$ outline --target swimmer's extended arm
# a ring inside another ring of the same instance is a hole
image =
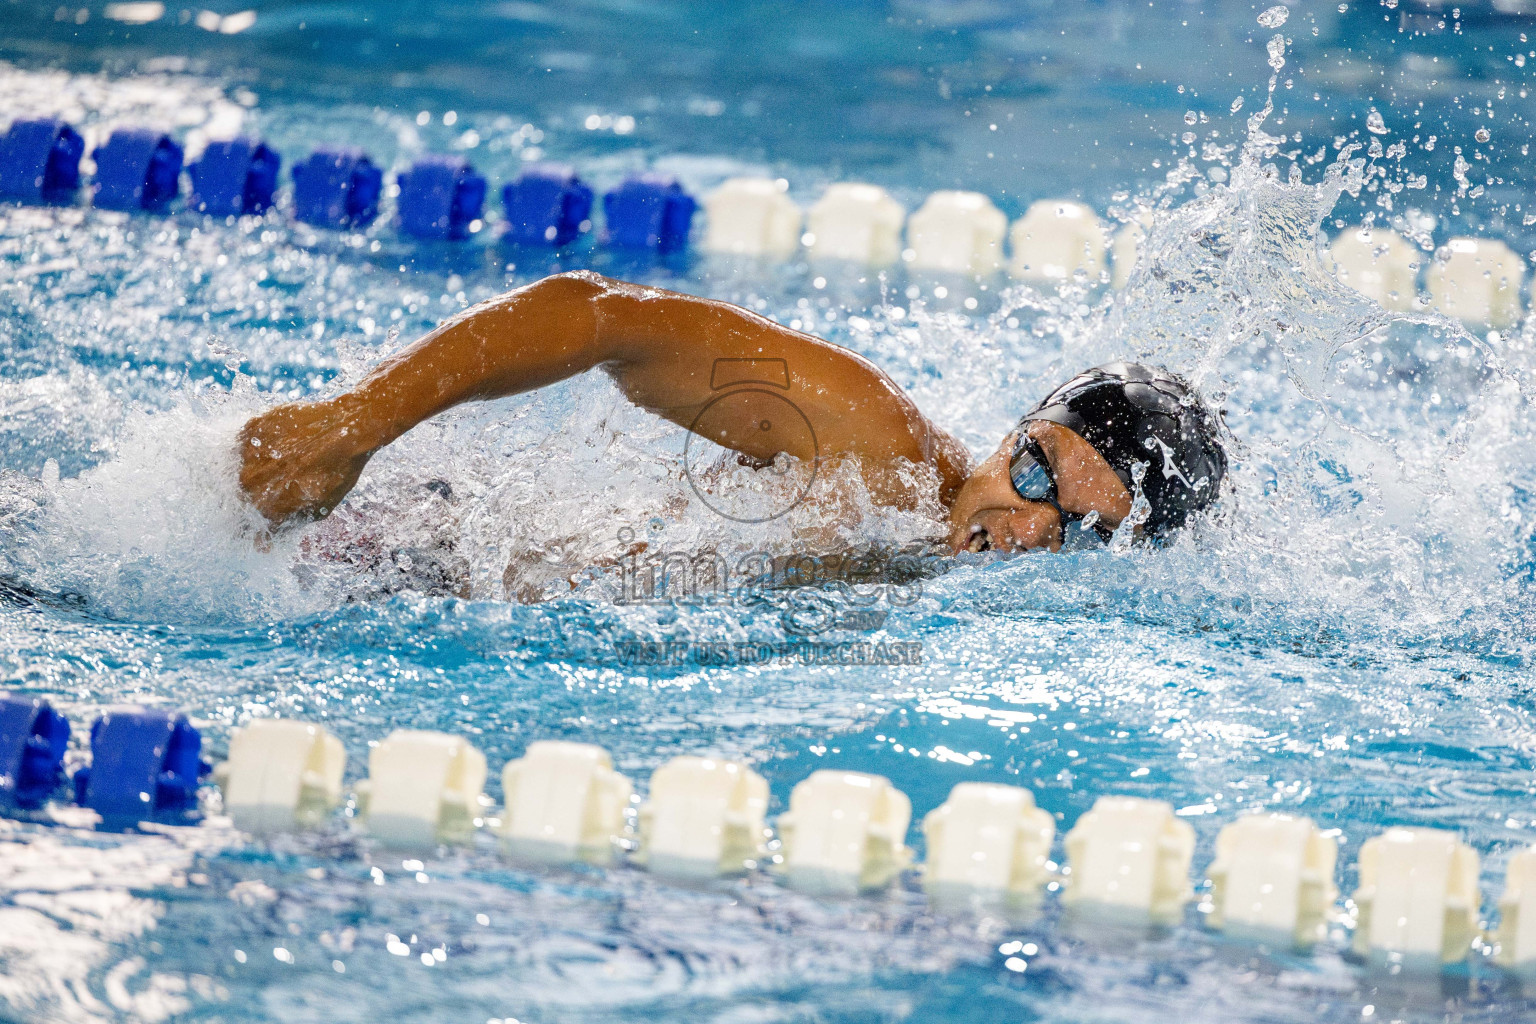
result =
[[[856,456],[877,499],[906,506],[914,500],[894,469],[902,459],[935,467],[946,505],[970,469],[969,455],[959,442],[930,423],[900,389],[873,364],[851,352],[726,303],[616,282],[588,272],[551,277],[468,310],[385,362],[355,388],[332,399],[281,406],[250,420],[241,433],[241,489],[271,522],[327,514],[350,490],[370,456],[418,423],[459,403],[526,392],[601,366],[632,402],[685,427],[693,427],[706,407],[708,439],[763,461],[784,452],[800,459]],[[730,402],[713,403],[729,385],[737,388]]]

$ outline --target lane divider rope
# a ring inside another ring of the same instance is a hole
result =
[[[667,254],[685,250],[694,236],[695,211],[702,205],[705,223],[697,242],[708,253],[787,260],[803,250],[809,261],[835,260],[878,268],[904,264],[914,271],[985,278],[1004,269],[1017,280],[1046,284],[1127,285],[1148,225],[1145,218],[1121,226],[1112,237],[1092,208],[1072,200],[1041,199],[1013,223],[980,192],[935,191],[910,215],[886,190],[866,183],[835,183],[805,212],[788,197],[785,179],[733,177],[698,201],[671,175],[633,174],[602,196],[602,229],[594,225],[594,191],[566,164],[531,164],[501,190],[504,242],[522,246],[565,248],[590,235],[612,249]],[[1341,280],[1393,311],[1431,308],[1472,325],[1507,331],[1522,321],[1525,265],[1503,241],[1455,236],[1430,255],[1383,226],[1342,231],[1328,251]],[[396,224],[402,235],[422,240],[463,241],[485,228],[488,181],[462,156],[426,155],[395,176]],[[95,172],[88,191],[93,205],[111,210],[166,213],[179,195],[184,150],[170,135],[153,129],[120,126],[93,152]],[[377,220],[386,174],[361,149],[322,146],[292,167],[291,214],[298,221],[323,229],[361,230]],[[0,138],[0,198],[30,204],[71,204],[80,192],[84,137],[60,118],[15,120]],[[260,214],[274,206],[281,156],[257,138],[213,140],[189,167],[188,209],[219,217]]]
[[[711,757],[677,756],[655,770],[643,803],[601,746],[564,741],[536,741],[502,770],[505,805],[498,810],[483,793],[487,759],[469,741],[441,732],[398,729],[370,749],[368,777],[355,785],[356,825],[384,848],[418,851],[468,843],[481,828],[494,834],[503,853],[515,863],[614,865],[622,860],[665,877],[694,881],[767,869],[793,888],[823,896],[849,896],[886,889],[915,864],[906,840],[913,812],[909,798],[882,776],[820,769],[794,787],[787,810],[768,827],[768,781],[746,764]],[[1028,909],[1056,892],[1068,914],[1116,925],[1178,925],[1193,899],[1194,829],[1163,800],[1102,795],[1064,837],[1065,864],[1050,861],[1056,825],[1023,786],[963,781],[921,823],[928,859],[916,868],[936,908],[963,910],[985,897]],[[1360,846],[1352,947],[1359,958],[1424,971],[1464,961],[1479,947],[1492,950],[1494,962],[1516,974],[1536,976],[1536,845],[1509,860],[1498,930],[1480,931],[1479,855],[1451,830],[1391,827]],[[1205,926],[1241,941],[1306,951],[1324,940],[1338,913],[1337,837],[1302,816],[1249,814],[1221,828],[1206,876],[1210,883],[1199,906]],[[75,802],[98,813],[102,828],[122,830],[144,822],[195,824],[200,820],[198,784],[211,769],[201,757],[201,736],[184,714],[156,709],[116,708],[103,712],[90,727],[91,762],[73,775]],[[344,799],[342,743],[317,723],[259,718],[233,733],[227,759],[211,772],[233,825],[254,836],[325,828]],[[46,823],[45,807],[63,786],[69,723],[43,698],[0,695],[0,814]]]

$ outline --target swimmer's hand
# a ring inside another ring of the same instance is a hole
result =
[[[345,395],[335,399],[280,405],[249,420],[240,432],[237,443],[240,460],[239,482],[244,496],[274,527],[326,517],[353,487],[376,447],[364,443],[359,425]]]

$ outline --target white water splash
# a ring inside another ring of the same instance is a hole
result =
[[[1258,24],[1265,28],[1274,29],[1282,27],[1289,18],[1289,9],[1283,5],[1277,5],[1267,9],[1258,15],[1257,20]]]

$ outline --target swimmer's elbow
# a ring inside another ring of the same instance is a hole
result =
[[[590,289],[606,290],[621,283],[595,271],[587,269],[577,269],[550,275],[542,279],[542,283]]]
[[[480,336],[495,338],[504,343],[499,347],[523,360],[540,353],[576,363],[594,364],[603,360],[603,301],[627,286],[595,272],[580,270],[552,275],[502,295],[467,311],[460,319],[479,328]]]
[[[646,289],[588,270],[573,270],[547,277],[514,294],[531,298],[551,327],[583,337],[582,349],[593,366],[619,357],[619,339],[627,337],[633,320],[634,302]]]
[[[549,276],[521,290],[521,294],[536,293],[552,299],[577,302],[592,301],[623,287],[623,283],[590,270],[572,270]]]

